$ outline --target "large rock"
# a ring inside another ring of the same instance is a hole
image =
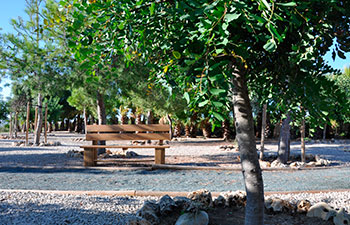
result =
[[[213,204],[215,206],[220,206],[218,207],[222,206],[225,206],[226,200],[224,196],[223,195],[219,195],[218,197],[214,199]]]
[[[311,206],[306,215],[309,217],[315,217],[320,218],[326,221],[333,217],[337,214],[336,210],[335,210],[326,203],[325,202],[321,202]]]
[[[271,163],[271,167],[276,168],[286,168],[287,166],[288,165],[284,164],[277,160],[275,160]]]
[[[164,195],[159,201],[158,203],[159,207],[160,215],[163,216],[170,214],[176,207],[177,209],[177,205],[173,199],[168,195]]]
[[[153,202],[147,201],[146,201],[142,207],[142,208],[137,211],[136,214],[136,215],[145,219],[152,225],[156,225],[159,224],[160,220],[158,216],[159,214],[159,205]]]
[[[177,207],[180,211],[186,211],[187,207],[188,209],[191,204],[191,200],[190,199],[186,197],[177,196],[173,198],[174,201]]]
[[[265,208],[266,208],[268,212],[273,212],[278,213],[282,212],[287,213],[293,213],[295,212],[295,208],[292,204],[285,200],[283,200],[279,198],[270,198],[266,200],[265,201]]]
[[[175,224],[176,225],[208,225],[209,223],[209,217],[207,213],[203,211],[196,211],[198,212],[193,212],[185,213],[179,217]]]
[[[333,218],[333,221],[335,225],[349,225],[350,223],[350,216],[346,213],[344,208],[341,208],[336,214]]]
[[[202,204],[202,206],[207,207],[211,207],[212,205],[212,198],[211,194],[208,190],[202,189],[200,190],[199,190],[189,193],[187,197],[191,200],[195,202],[198,202]]]

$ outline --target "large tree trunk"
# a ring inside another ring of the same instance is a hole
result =
[[[245,225],[259,225],[264,223],[264,191],[262,174],[257,155],[254,131],[254,124],[246,80],[244,75],[236,68],[234,68],[232,81],[233,83],[233,99],[236,133],[236,139],[238,143],[241,159],[242,170],[247,196],[247,203],[245,211]]]
[[[97,94],[97,105],[98,123],[99,125],[103,125],[106,124],[106,116],[104,100],[103,96],[99,91]],[[102,154],[106,152],[106,149],[104,148],[100,148],[102,149],[98,149],[98,154]],[[98,144],[101,145],[105,145],[106,143],[106,141],[99,141]]]
[[[264,154],[264,145],[266,133],[266,118],[267,104],[264,104],[263,106],[262,119],[261,136],[260,153],[260,157],[259,155],[260,160],[263,160]]]
[[[37,122],[35,128],[34,141],[34,145],[39,145],[40,143],[40,135],[42,128],[43,117],[42,114],[42,97],[40,92],[38,95],[38,99],[37,105],[38,103],[37,110]]]
[[[280,134],[278,146],[278,161],[285,164],[288,160],[290,151],[290,115],[288,111],[287,116],[284,120],[283,120]]]

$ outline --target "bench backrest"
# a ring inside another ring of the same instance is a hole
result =
[[[107,141],[118,140],[170,140],[170,126],[161,124],[152,124],[148,125],[142,124],[137,125],[87,125],[87,129],[86,140],[89,141],[98,141],[103,140]]]

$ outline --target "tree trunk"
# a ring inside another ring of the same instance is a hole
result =
[[[230,127],[229,120],[225,119],[222,123],[223,135],[223,140],[225,140],[225,141],[229,140],[231,135],[230,134]]]
[[[174,129],[174,137],[180,137],[181,135],[181,122],[180,121],[176,121],[176,123]]]
[[[104,100],[103,96],[99,91],[97,94],[97,105],[98,123],[99,125],[103,125],[106,124],[106,114]],[[106,149],[104,148],[100,148],[102,149],[98,149],[98,154],[102,154],[106,152]],[[106,141],[99,141],[98,144],[101,145],[105,145],[106,143]]]
[[[9,130],[9,134],[11,140],[13,136],[13,125],[12,112],[10,112],[10,117]]]
[[[87,117],[86,110],[85,106],[83,110],[84,124],[84,128],[83,128],[85,136],[87,133]]]
[[[209,119],[206,119],[202,121],[201,124],[202,131],[204,138],[210,138],[211,136],[211,122],[210,124]]]
[[[305,159],[305,120],[303,117],[301,126],[300,130],[301,136],[301,161],[303,162],[307,161]]]
[[[18,113],[16,110],[15,114],[14,123],[14,138],[16,139],[18,136]]]
[[[47,142],[47,129],[48,131],[47,126],[47,119],[48,109],[47,104],[46,102],[45,109],[45,116],[44,131],[44,139],[45,145]]]
[[[290,151],[290,115],[288,111],[287,116],[284,120],[283,120],[280,134],[278,146],[278,161],[285,164],[288,160]]]
[[[236,131],[236,139],[238,143],[240,153],[243,177],[247,194],[247,202],[245,212],[245,225],[261,225],[264,221],[264,189],[261,169],[259,164],[258,157],[256,150],[256,146],[254,132],[254,124],[248,92],[248,87],[244,75],[236,68],[234,68],[232,81],[233,83],[233,101],[235,121]]]
[[[172,129],[173,124],[172,120],[169,114],[167,114],[167,119],[169,123],[170,127],[170,139],[173,139],[174,135],[173,134],[173,127]]]
[[[262,119],[261,137],[260,152],[260,157],[259,155],[260,160],[263,160],[264,156],[264,145],[266,133],[266,116],[267,106],[266,102],[263,106]]]
[[[154,122],[154,118],[153,111],[148,111],[147,116],[147,124],[153,124]]]
[[[48,122],[48,133],[52,133],[53,129],[53,127],[52,122]]]
[[[42,97],[40,92],[38,95],[38,97],[37,118],[37,122],[35,127],[34,144],[35,145],[39,145],[40,143],[40,135],[42,127],[43,118],[42,113]]]
[[[184,130],[185,128],[185,137],[188,138],[190,137],[190,125],[187,125],[186,123]]]
[[[326,138],[326,137],[327,123],[325,123],[323,131],[323,140],[327,139]]]

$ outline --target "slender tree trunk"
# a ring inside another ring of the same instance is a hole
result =
[[[14,123],[14,138],[16,139],[18,136],[18,113],[16,110],[15,114]]]
[[[180,121],[176,121],[176,124],[174,130],[174,137],[180,137],[181,135],[181,122]]]
[[[106,124],[106,114],[104,100],[103,96],[99,91],[97,94],[97,105],[98,123],[99,125],[103,125]],[[102,149],[98,149],[98,154],[102,154],[106,152],[106,149],[104,148],[100,148]],[[99,141],[98,144],[101,145],[105,145],[106,143],[106,141]]]
[[[27,114],[26,118],[27,116],[26,121],[26,137],[25,146],[28,146],[29,142],[29,128],[30,124],[29,126],[30,114],[30,102],[28,102],[27,105]]]
[[[48,122],[48,133],[52,133],[53,129],[53,125],[52,122]]]
[[[87,133],[87,117],[86,110],[85,106],[83,111],[84,123],[84,132],[86,136]]]
[[[306,153],[305,144],[305,120],[303,117],[301,126],[300,130],[301,134],[301,161],[303,162],[307,161],[305,159],[305,151]]]
[[[45,116],[44,131],[44,143],[47,144],[47,130],[48,132],[47,125],[47,121],[48,109],[47,104],[46,102],[45,109]]]
[[[326,138],[326,137],[327,123],[325,123],[323,131],[323,140],[327,139]]]
[[[13,136],[13,125],[12,112],[10,112],[10,117],[9,130],[9,134],[11,140]]]
[[[167,119],[169,123],[170,127],[170,139],[173,139],[174,135],[173,134],[173,127],[172,129],[173,125],[173,122],[169,114],[167,114]]]
[[[153,111],[148,111],[147,116],[147,124],[154,124],[154,118]]]
[[[35,145],[39,145],[40,143],[40,135],[42,127],[43,116],[42,115],[42,98],[41,93],[38,94],[38,98],[37,117],[37,121],[35,129],[34,143]]]
[[[236,131],[236,140],[237,138],[241,159],[242,170],[247,196],[247,203],[245,211],[245,225],[259,225],[263,224],[264,218],[264,191],[262,174],[257,155],[254,131],[254,124],[246,80],[244,74],[236,68],[234,68],[232,81],[233,83],[233,101],[235,121]]]
[[[35,112],[34,125],[34,132],[36,130],[38,117],[38,104],[35,108]]]
[[[264,154],[264,146],[266,130],[266,116],[267,106],[266,102],[263,106],[262,119],[261,137],[260,152],[260,157],[259,155],[260,160],[263,160]]]
[[[184,130],[185,128],[185,137],[188,138],[190,137],[190,125],[187,125],[186,123]]]
[[[287,116],[284,120],[283,120],[280,134],[278,146],[278,160],[282,163],[287,163],[289,157],[290,147],[290,114],[288,111]]]
[[[230,120],[226,119],[222,122],[223,136],[223,140],[227,141],[228,139],[229,141],[230,135],[230,126],[229,121]]]

